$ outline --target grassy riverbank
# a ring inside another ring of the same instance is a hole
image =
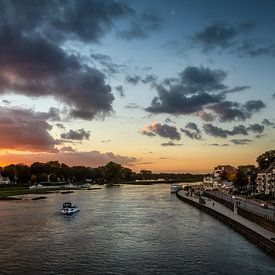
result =
[[[56,190],[50,189],[52,190],[45,189],[41,189],[31,190],[27,187],[14,187],[12,188],[1,188],[0,191],[0,199],[6,199],[11,196],[23,195],[28,194],[45,194],[50,193],[53,191],[60,190],[58,189],[54,189]]]

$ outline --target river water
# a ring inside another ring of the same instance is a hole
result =
[[[275,274],[275,260],[264,252],[228,227],[210,216],[183,202],[178,200],[174,194],[169,194],[169,185],[132,186],[127,185],[113,188],[104,188],[100,190],[80,191],[70,194],[49,194],[47,199],[36,201],[0,201],[0,274],[204,274]],[[64,216],[59,212],[64,201],[71,201],[79,206],[82,211],[72,216]]]

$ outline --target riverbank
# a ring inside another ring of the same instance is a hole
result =
[[[238,215],[237,213],[217,202],[210,199],[205,199],[205,204],[201,204],[198,197],[187,196],[186,192],[182,191],[177,192],[177,197],[181,200],[203,211],[221,221],[226,224],[239,233],[260,247],[274,257],[275,257],[275,234],[248,220]]]

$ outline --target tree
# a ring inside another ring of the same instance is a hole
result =
[[[234,183],[235,186],[242,187],[247,186],[248,182],[248,180],[245,174],[242,170],[237,170],[236,177]]]
[[[122,178],[122,166],[119,164],[113,162],[109,162],[104,168],[105,176],[108,181],[111,182],[117,183],[118,180]]]
[[[271,151],[267,151],[259,156],[258,156],[256,160],[258,164],[259,168],[260,169],[264,169],[268,168],[271,163],[275,161],[275,150],[269,150]]]

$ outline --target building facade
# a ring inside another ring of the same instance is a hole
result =
[[[275,197],[275,162],[274,162],[266,169],[262,170],[258,173],[257,174],[256,182],[257,188],[258,193],[271,194]]]

